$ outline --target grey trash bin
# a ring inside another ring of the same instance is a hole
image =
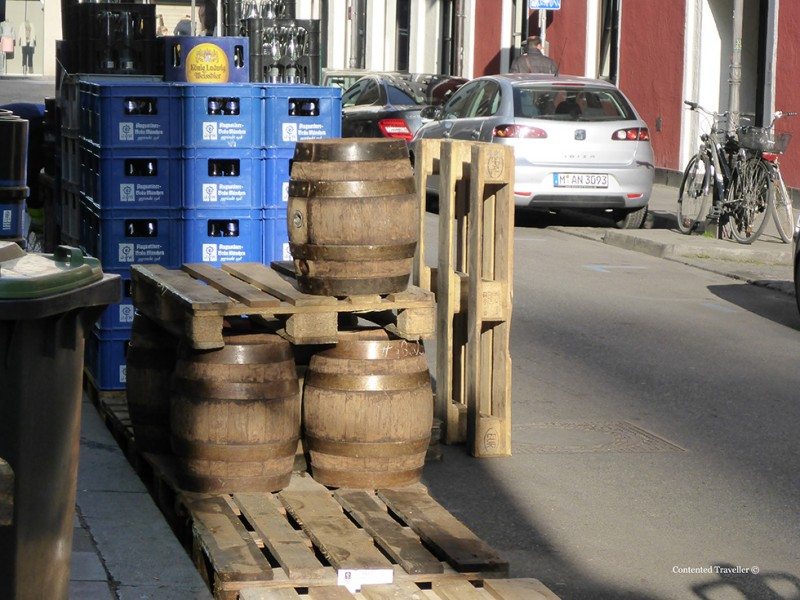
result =
[[[84,340],[105,306],[119,301],[121,294],[120,276],[102,273],[98,260],[84,256],[79,249],[60,246],[53,255],[25,253],[17,244],[0,241],[0,460],[6,463],[6,488],[13,481],[13,500],[6,499],[6,518],[0,521],[0,598],[7,600],[46,598],[50,600],[67,600],[77,477]]]

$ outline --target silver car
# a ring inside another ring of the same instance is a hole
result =
[[[422,117],[429,120],[416,133],[414,139],[433,138],[476,140],[508,145],[514,148],[516,163],[514,192],[516,205],[551,209],[578,208],[610,213],[620,228],[639,228],[644,221],[654,179],[653,154],[647,126],[619,89],[604,81],[573,76],[510,74],[481,77],[465,84],[439,109],[430,108],[423,110]],[[429,191],[435,192],[437,182],[430,178]]]

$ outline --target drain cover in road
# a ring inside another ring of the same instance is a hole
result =
[[[625,421],[616,422],[546,422],[515,425],[513,429],[512,454],[563,453],[635,453],[684,452],[683,448]]]

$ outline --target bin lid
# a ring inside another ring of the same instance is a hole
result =
[[[0,242],[0,300],[39,298],[70,291],[103,279],[101,264],[98,259],[84,255],[80,249],[68,246],[58,246],[53,254],[26,253],[20,246],[13,242]]]

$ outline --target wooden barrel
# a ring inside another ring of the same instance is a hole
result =
[[[135,443],[141,452],[162,453],[170,453],[170,430],[169,425],[170,403],[170,381],[176,363],[177,340],[146,317],[137,312],[134,316],[131,331],[131,337],[126,359],[126,392],[130,416],[134,432]]]
[[[296,147],[291,173],[287,214],[290,246],[300,289],[305,293],[340,296],[366,294],[384,294],[402,291],[407,287],[418,236],[419,208],[407,146],[403,140],[347,138],[299,142]]]
[[[340,342],[334,347],[314,355],[306,372],[303,401],[303,413],[305,437],[310,454],[312,477],[322,484],[335,487],[375,488],[407,485],[419,481],[430,440],[433,412],[431,384],[422,344],[391,338],[382,330],[340,333]]]
[[[185,489],[198,492],[277,491],[289,484],[300,432],[300,392],[290,344],[279,336],[271,334],[224,335],[225,346],[219,350],[201,351],[181,347],[172,382],[171,415],[172,448],[179,462],[179,484]]]

